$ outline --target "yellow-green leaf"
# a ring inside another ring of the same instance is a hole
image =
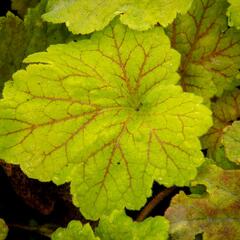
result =
[[[94,236],[94,233],[89,224],[83,225],[82,225],[80,221],[73,220],[68,224],[67,228],[59,228],[52,234],[51,239],[52,240],[100,240],[100,238]]]
[[[90,33],[96,30],[102,30],[116,16],[120,15],[121,22],[136,30],[146,30],[153,27],[155,24],[159,23],[163,26],[167,26],[175,18],[177,13],[185,13],[189,8],[191,6],[192,0],[158,0],[151,1],[143,0],[139,1],[131,0],[113,0],[115,1],[107,0],[74,0],[70,1],[66,0],[49,0],[49,12],[43,15],[43,18],[48,21],[55,23],[61,23],[65,22],[68,28],[74,33],[81,33],[83,34]]]
[[[3,219],[0,218],[0,240],[5,240],[7,238],[8,232],[8,228],[6,224]]]
[[[151,193],[151,187],[154,180],[167,186],[176,185],[183,186],[196,176],[197,168],[203,161],[200,143],[198,137],[205,133],[211,124],[211,114],[207,107],[201,104],[202,98],[189,93],[184,93],[180,87],[175,85],[180,77],[176,72],[181,58],[176,51],[170,48],[170,43],[160,26],[145,32],[134,31],[116,21],[103,31],[93,34],[91,39],[68,44],[51,46],[47,52],[33,54],[25,60],[30,64],[26,70],[18,71],[13,77],[14,81],[7,84],[4,91],[4,98],[0,103],[0,157],[11,163],[19,164],[28,176],[45,181],[53,180],[57,183],[72,180],[71,188],[74,203],[81,208],[81,212],[88,218],[96,219],[101,215],[110,213],[115,208],[121,209],[126,206],[131,209],[139,209]]]
[[[238,0],[228,0],[228,1],[230,4],[230,6],[229,6],[227,14],[229,18],[229,24],[230,26],[234,26],[239,29],[240,27],[240,1]]]

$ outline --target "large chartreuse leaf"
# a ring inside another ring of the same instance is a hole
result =
[[[227,14],[229,18],[229,24],[230,26],[234,26],[238,28],[239,30],[240,26],[240,1],[238,0],[228,0],[228,1],[230,4],[230,6],[228,10]]]
[[[27,55],[38,51],[42,51],[46,49],[50,44],[54,44],[67,41],[70,35],[66,28],[62,25],[54,25],[49,23],[45,23],[41,20],[41,16],[45,11],[47,0],[42,0],[40,4],[34,9],[30,9],[28,13],[25,17],[24,21],[10,13],[8,13],[6,17],[0,17],[0,84],[0,91],[1,93],[5,81],[9,80],[12,74],[17,70],[22,67],[22,61]]]
[[[208,156],[216,160],[218,156],[222,150],[221,149],[223,146],[223,137],[226,129],[230,126],[231,126],[232,122],[236,120],[240,117],[240,90],[238,89],[237,89],[233,91],[228,91],[224,93],[222,97],[217,100],[216,102],[212,103],[213,119],[213,125],[209,130],[207,134],[202,138],[203,143],[203,147],[208,150]]]
[[[228,129],[227,127],[225,134],[224,132],[223,142],[225,149],[226,155],[229,159],[237,164],[240,164],[240,123],[239,121],[235,121]]]
[[[3,219],[0,218],[0,240],[5,240],[8,234],[8,228],[6,224]]]
[[[182,192],[173,198],[171,204],[166,213],[166,216],[170,222],[170,232],[173,240],[190,240],[195,239],[195,235],[199,234],[203,235],[202,240],[220,240],[225,239],[238,240],[240,237],[240,214],[239,210],[240,206],[240,170],[224,170],[214,165],[205,165],[201,170],[194,184],[204,184],[207,188],[207,194],[200,196],[187,196]]]
[[[158,23],[166,27],[175,18],[177,13],[185,13],[189,8],[191,6],[192,0],[156,0],[152,1],[144,0],[139,1],[131,0],[74,0],[70,1],[66,0],[49,0],[49,12],[43,15],[43,18],[48,21],[55,23],[61,23],[65,22],[69,29],[74,33],[80,33],[84,34],[103,29],[115,16],[120,15],[120,20],[131,28],[137,30],[146,30]]]
[[[202,96],[207,100],[214,95],[220,96],[224,89],[232,88],[236,76],[240,67],[240,32],[233,28],[228,28],[227,18],[225,14],[228,6],[226,0],[195,0],[194,3],[189,11],[186,15],[180,16],[176,19],[169,29],[169,35],[171,38],[172,46],[182,54],[182,59],[180,69],[181,80],[180,82],[184,90],[195,93]]]
[[[59,228],[52,234],[51,239],[52,240],[100,240],[100,238],[96,237],[95,236],[93,231],[90,225],[89,224],[83,225],[82,225],[80,221],[73,220],[68,224],[67,228]]]
[[[89,224],[82,226],[81,222],[75,221],[70,222],[66,229],[60,228],[55,231],[50,239],[54,240],[104,240],[166,240],[168,237],[168,233],[169,225],[168,221],[164,218],[159,216],[154,218],[149,218],[142,222],[133,222],[131,218],[127,216],[122,212],[116,210],[109,216],[104,216],[100,219],[99,224],[95,231],[95,236]]]
[[[91,39],[68,44],[51,46],[47,52],[37,53],[27,58],[26,62],[33,63],[24,70],[18,71],[13,77],[14,81],[7,84],[4,91],[4,98],[0,104],[0,157],[11,163],[19,164],[27,175],[44,181],[53,180],[57,183],[72,180],[72,191],[74,203],[80,207],[84,215],[94,219],[117,208],[127,207],[133,209],[140,208],[151,193],[153,179],[168,186],[175,184],[182,186],[196,176],[196,169],[203,161],[200,143],[198,139],[211,125],[210,111],[201,104],[202,99],[190,93],[184,93],[179,86],[174,86],[179,78],[176,72],[180,58],[179,54],[170,48],[170,43],[160,26],[145,32],[134,31],[115,21],[103,31],[93,34]],[[62,180],[56,180],[59,172]]]

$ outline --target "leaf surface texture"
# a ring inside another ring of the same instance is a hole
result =
[[[54,25],[49,23],[45,23],[39,18],[45,11],[47,0],[42,0],[36,8],[30,9],[28,13],[23,20],[9,12],[6,17],[0,17],[0,53],[1,51],[0,60],[0,90],[1,94],[5,82],[11,79],[12,74],[17,70],[23,67],[22,60],[28,55],[32,53],[45,50],[50,44],[54,44],[66,41],[71,38],[71,35],[63,25]]]
[[[193,240],[197,234],[201,234],[203,239],[214,240],[221,240],[227,237],[229,239],[235,240],[239,239],[240,233],[239,229],[240,225],[239,220],[240,217],[239,210],[240,203],[239,198],[240,187],[239,183],[240,177],[240,170],[224,170],[214,165],[205,165],[201,170],[196,180],[193,184],[204,184],[207,188],[207,194],[202,196],[187,196],[182,192],[173,198],[171,204],[166,213],[166,216],[171,223],[170,232],[174,240]]]
[[[159,23],[163,26],[167,26],[175,18],[177,13],[185,13],[189,8],[191,6],[192,0],[159,0],[155,1],[143,0],[141,1],[129,0],[74,0],[70,1],[66,0],[49,0],[49,12],[43,15],[45,20],[55,23],[61,23],[65,22],[69,29],[74,33],[79,33],[83,34],[90,33],[96,30],[102,30],[116,16],[121,15],[120,18],[121,22],[136,30],[146,30],[153,27],[155,24]]]
[[[229,159],[237,164],[240,164],[240,123],[239,121],[235,121],[228,129],[227,127],[225,134],[224,132],[223,142],[225,149],[226,155]]]
[[[220,98],[215,102],[213,102],[211,108],[213,112],[213,126],[209,129],[208,133],[203,136],[202,140],[204,149],[208,149],[208,156],[213,159],[216,160],[223,146],[223,139],[226,129],[230,127],[232,123],[237,120],[240,116],[240,89],[236,89],[232,91],[226,91],[221,98]]]
[[[180,83],[185,91],[192,92],[205,98],[207,102],[213,95],[220,96],[224,89],[232,89],[234,86],[236,77],[239,72],[240,64],[240,33],[234,28],[228,28],[226,13],[226,10],[228,5],[225,0],[195,0],[190,10],[185,15],[179,16],[169,28],[168,31],[173,47],[181,53],[182,57],[181,65],[179,71],[181,78]]]
[[[89,224],[82,226],[81,222],[75,221],[71,221],[66,229],[60,228],[52,235],[51,239],[54,240],[117,240],[135,240],[133,239],[142,240],[146,240],[144,239],[153,240],[167,240],[168,236],[169,223],[165,218],[160,216],[153,218],[149,218],[142,222],[133,222],[131,218],[127,216],[123,212],[115,210],[110,216],[104,216],[100,219],[99,224],[94,233]]]
[[[229,6],[227,14],[229,18],[229,24],[230,26],[234,26],[239,29],[240,27],[240,2],[237,0],[228,0],[228,1],[230,4],[230,6]]]
[[[24,61],[30,63],[26,70],[19,70],[13,77],[14,81],[7,84],[4,91],[4,98],[1,102],[0,123],[0,157],[11,163],[19,164],[28,176],[45,181],[53,180],[58,183],[72,180],[71,189],[74,203],[81,208],[81,212],[89,218],[96,219],[103,214],[107,214],[116,208],[127,207],[131,209],[140,208],[151,193],[153,179],[167,186],[175,185],[183,186],[196,176],[196,168],[204,162],[198,137],[205,133],[212,123],[210,110],[201,103],[203,99],[190,93],[184,93],[179,86],[175,86],[179,78],[176,72],[179,64],[179,54],[170,47],[170,42],[160,27],[143,33],[134,31],[115,21],[102,32],[94,34],[91,39],[68,44],[51,46],[47,52],[33,54]]]
[[[81,222],[76,220],[72,220],[68,225],[67,228],[59,228],[52,234],[51,239],[52,240],[100,240],[100,238],[94,236],[94,233],[90,225],[89,224],[83,225],[82,226]]]

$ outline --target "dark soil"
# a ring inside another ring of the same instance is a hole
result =
[[[69,185],[67,184],[58,187],[52,183],[42,183],[36,180],[27,178],[22,172],[18,166],[9,165],[2,162],[0,162],[0,218],[4,219],[9,227],[9,234],[7,240],[46,240],[50,238],[43,235],[46,233],[42,230],[47,228],[47,233],[51,233],[59,226],[65,227],[71,220],[76,219],[84,223],[88,222],[81,215],[79,209],[74,206],[71,202],[71,196],[69,192]],[[177,194],[179,190],[183,190],[187,193],[189,192],[188,188],[177,188],[169,195],[151,212],[150,216],[164,215],[165,210],[167,209],[173,196]],[[153,187],[153,196],[148,199],[147,203],[151,202],[152,198],[160,192],[165,190],[166,188],[154,182]],[[139,211],[134,211],[126,210],[127,215],[128,215],[134,219],[135,221],[143,208]],[[89,222],[93,227],[97,226],[97,222]]]

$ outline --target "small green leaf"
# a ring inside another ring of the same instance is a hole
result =
[[[113,0],[115,1],[107,0],[75,0],[71,1],[63,0],[49,0],[49,12],[43,15],[43,18],[48,21],[55,23],[61,23],[65,22],[68,28],[75,34],[81,33],[83,34],[90,33],[96,30],[102,30],[116,16],[121,15],[120,20],[131,28],[137,30],[146,30],[152,27],[159,22],[162,26],[166,26],[173,21],[177,13],[185,13],[189,8],[191,6],[192,0],[165,0],[151,1],[143,0],[139,1],[131,0]]]
[[[83,225],[78,221],[71,221],[66,229],[62,228],[57,229],[53,234],[51,238],[53,240],[103,240],[153,240],[167,240],[168,238],[169,223],[165,218],[160,216],[152,218],[148,218],[142,222],[133,222],[131,218],[121,211],[114,210],[110,216],[104,216],[100,218],[99,224],[95,231],[95,236],[89,224]]]
[[[52,240],[100,240],[100,238],[94,236],[93,230],[89,224],[83,225],[82,226],[81,222],[74,220],[72,220],[68,225],[66,229],[64,228],[59,228],[52,234],[51,239]]]
[[[133,31],[118,22],[114,22],[103,31],[93,34],[91,39],[68,44],[51,46],[47,52],[33,54],[27,58],[26,62],[33,63],[24,70],[19,71],[13,76],[14,82],[8,82],[4,91],[4,99],[0,104],[0,156],[8,162],[19,164],[27,175],[44,181],[55,180],[59,183],[72,179],[71,189],[74,203],[81,208],[81,212],[87,217],[95,219],[102,215],[111,213],[113,209],[127,207],[131,209],[139,209],[151,193],[151,187],[154,180],[167,186],[176,185],[183,186],[196,176],[197,168],[204,160],[200,150],[201,146],[198,137],[205,133],[212,123],[210,110],[201,104],[202,99],[192,94],[183,92],[179,86],[175,86],[179,77],[177,73],[180,57],[176,51],[170,48],[170,43],[160,26],[145,32]]]
[[[230,2],[230,8],[229,6],[227,14],[229,18],[229,26],[234,26],[239,29],[240,27],[240,1],[238,0],[228,0],[229,4]]]
[[[133,222],[131,218],[127,216],[122,212],[118,211],[115,211],[108,217],[105,216],[100,219],[99,225],[96,230],[96,235],[100,237],[100,239],[107,240],[147,240],[167,240],[168,238],[169,223],[165,218],[160,216],[152,218],[148,218],[141,222]]]
[[[206,185],[208,194],[200,197],[187,196],[182,192],[173,198],[170,206],[167,210],[165,215],[170,222],[170,233],[173,240],[190,240],[195,239],[195,235],[202,234],[204,239],[211,240],[220,240],[225,239],[238,240],[240,236],[240,215],[239,211],[240,203],[239,198],[240,200],[240,170],[224,170],[214,165],[209,165],[207,164],[201,168],[199,175],[193,184],[202,184]]]
[[[0,240],[5,240],[7,238],[8,232],[8,228],[6,224],[3,219],[0,218]]]
[[[226,131],[224,134],[223,141],[225,148],[226,155],[229,159],[237,164],[240,164],[240,123],[239,121],[235,121]]]
[[[180,16],[176,19],[169,29],[169,35],[171,38],[172,46],[182,54],[182,60],[179,72],[180,72],[181,78],[180,83],[185,91],[192,92],[204,97],[206,101],[215,95],[220,96],[224,89],[230,89],[233,87],[236,75],[239,73],[240,63],[240,32],[233,28],[228,28],[227,18],[225,14],[228,6],[227,2],[224,0],[195,0],[194,3],[189,11],[186,15]]]
[[[238,89],[232,91],[226,91],[221,98],[219,98],[214,104],[213,102],[211,108],[213,112],[213,126],[209,130],[207,134],[203,136],[202,140],[204,149],[208,149],[208,156],[215,160],[219,158],[224,158],[224,154],[222,149],[223,141],[223,136],[226,129],[231,125],[233,121],[237,120],[240,116],[240,90]]]

